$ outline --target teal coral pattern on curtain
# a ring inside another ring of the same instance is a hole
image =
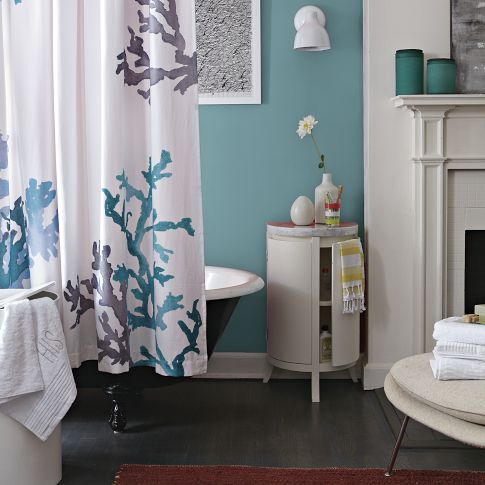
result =
[[[197,106],[198,102],[195,42],[195,9],[193,0],[107,0],[95,3],[88,0],[44,1],[0,0],[0,260],[0,288],[22,288],[54,280],[70,359],[73,368],[88,360],[97,360],[99,370],[114,373],[128,372],[132,367],[149,366],[166,376],[185,376],[204,373],[207,365],[202,212],[201,204]],[[102,56],[96,48],[103,44]],[[25,67],[37,74],[30,76]]]
[[[25,198],[18,196],[11,205],[9,198],[9,187],[8,178],[0,178],[0,227],[1,231],[0,250],[0,258],[2,265],[0,273],[0,288],[21,288],[26,286],[30,279],[30,269],[35,263],[34,256],[40,255],[45,261],[49,261],[51,256],[57,257],[58,251],[57,245],[59,232],[57,211],[48,225],[44,227],[44,211],[55,201],[56,191],[51,189],[52,182],[39,182],[35,179],[31,178],[25,192]],[[8,140],[0,133],[0,174],[6,176],[8,169]]]
[[[140,346],[139,353],[144,359],[133,360],[130,351],[130,332],[141,327],[163,331],[169,328],[165,318],[168,313],[184,308],[182,294],[175,295],[169,291],[165,296],[162,304],[158,305],[155,293],[155,284],[163,288],[167,282],[175,278],[161,264],[168,263],[175,250],[161,246],[157,240],[157,233],[180,230],[184,231],[190,236],[194,236],[195,232],[190,218],[183,218],[176,222],[159,220],[157,210],[153,206],[153,194],[161,180],[168,179],[173,174],[166,169],[172,160],[169,152],[163,150],[159,160],[153,167],[150,157],[147,170],[142,172],[147,191],[131,185],[124,171],[116,177],[119,191],[115,196],[106,188],[102,189],[105,197],[104,213],[119,229],[125,240],[128,252],[136,261],[136,267],[130,267],[123,263],[118,264],[114,270],[110,260],[111,246],[93,243],[93,267],[95,271],[90,279],[68,283],[63,297],[72,304],[71,310],[77,314],[73,328],[80,324],[82,315],[94,307],[94,299],[97,295],[101,306],[111,309],[121,332],[113,331],[113,324],[107,312],[103,311],[99,320],[104,335],[100,337],[98,332],[98,360],[108,358],[112,364],[160,367],[167,376],[183,376],[185,356],[191,352],[199,354],[198,338],[203,320],[198,309],[199,299],[195,300],[186,315],[192,323],[192,329],[181,319],[177,323],[187,340],[169,363],[157,340],[153,356],[145,345]],[[151,236],[158,259],[151,267],[142,247],[143,240]],[[127,300],[128,289],[132,294],[137,305],[128,309]],[[131,199],[136,199],[139,204],[139,212],[128,210]],[[121,296],[116,297],[115,283]],[[87,295],[82,297],[82,288]]]

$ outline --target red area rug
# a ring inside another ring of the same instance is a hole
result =
[[[385,477],[382,469],[327,468],[321,469],[271,468],[236,466],[176,466],[154,465],[122,465],[116,477],[113,485],[161,485],[165,484],[208,485],[277,484],[355,485],[485,485],[485,472],[430,470],[398,470],[393,477]]]

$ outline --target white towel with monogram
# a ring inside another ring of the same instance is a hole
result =
[[[59,314],[55,302],[48,298],[34,299],[6,304],[4,320],[0,328],[0,411],[21,423],[43,441],[47,439],[70,408],[76,396],[76,388],[69,362]]]

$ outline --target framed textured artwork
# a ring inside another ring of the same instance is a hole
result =
[[[260,0],[196,0],[196,19],[197,53],[199,88],[199,104],[261,104],[261,53],[260,30]]]
[[[485,2],[477,0],[451,0],[451,46],[452,56],[455,60],[457,65],[457,91],[460,93],[485,93]]]

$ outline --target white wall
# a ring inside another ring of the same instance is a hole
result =
[[[413,165],[411,161],[411,123],[401,111],[392,107],[390,100],[395,93],[394,57],[396,49],[411,48],[421,48],[427,57],[448,57],[450,53],[450,0],[364,0],[364,112],[365,174],[365,220],[368,286],[368,328],[367,363],[364,370],[364,388],[369,389],[382,387],[385,376],[394,362],[404,357],[425,350],[416,348],[412,325],[413,311],[413,262],[412,258],[414,222],[412,206],[413,196]]]

